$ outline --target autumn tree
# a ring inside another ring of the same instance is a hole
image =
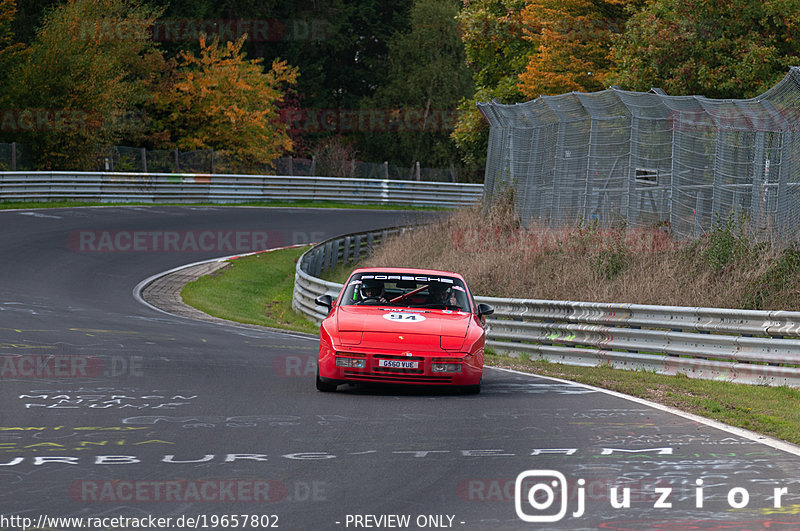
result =
[[[468,65],[472,66],[475,91],[472,97],[463,99],[459,107],[459,116],[453,134],[454,140],[465,162],[482,166],[485,161],[488,138],[488,125],[475,104],[496,99],[503,103],[516,103],[526,99],[519,88],[519,76],[524,70],[533,48],[530,42],[524,38],[522,14],[526,4],[525,0],[465,0],[458,16]]]
[[[23,44],[16,42],[16,36],[13,28],[17,13],[17,9],[15,0],[0,0],[0,86],[4,87],[8,87],[10,82],[10,73],[17,66],[24,48]],[[9,94],[7,90],[0,92],[0,101],[5,106],[9,105],[8,98]]]
[[[710,2],[703,0],[652,0],[630,18],[623,35],[614,46],[614,56],[619,71],[608,80],[629,89],[645,91],[657,86],[674,95],[700,94],[715,98],[733,98],[752,97],[767,90],[783,77],[790,66],[800,64],[800,0],[733,0],[722,2]]]
[[[105,148],[146,127],[134,112],[147,98],[151,81],[163,65],[163,59],[147,31],[160,12],[133,0],[70,0],[48,11],[34,40],[10,75],[10,86],[6,87],[6,95],[16,111],[6,112],[3,117],[3,134],[24,143],[41,169],[86,169],[94,166]]]
[[[633,3],[628,0],[529,0],[522,14],[523,37],[532,44],[533,52],[529,56],[525,71],[519,75],[519,89],[529,100],[542,95],[553,95],[573,91],[590,92],[604,89],[607,76],[613,71],[615,65],[610,53],[613,38],[620,33],[628,16],[625,7]]]
[[[200,50],[198,55],[184,51],[179,56],[173,81],[155,96],[155,108],[163,114],[159,119],[161,129],[165,134],[167,146],[185,150],[215,149],[242,165],[267,164],[293,147],[287,132],[287,125],[279,120],[278,104],[283,100],[285,87],[295,83],[298,72],[283,61],[275,60],[265,73],[260,59],[247,59],[243,49],[245,36],[233,42],[220,42],[217,37],[210,40],[202,35],[199,40]]]
[[[22,42],[29,45],[36,37],[37,32],[41,25],[44,15],[64,1],[61,0],[16,0],[17,10],[14,20],[14,27],[17,38]]]

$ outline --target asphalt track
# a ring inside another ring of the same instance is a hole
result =
[[[800,458],[796,453],[617,396],[573,384],[493,369],[486,370],[482,394],[466,397],[445,391],[345,386],[332,395],[314,390],[313,367],[317,341],[306,336],[240,328],[168,316],[136,302],[131,291],[142,279],[186,263],[252,250],[247,245],[281,246],[413,221],[403,212],[193,207],[118,207],[0,212],[0,529],[77,529],[41,518],[83,517],[97,529],[122,529],[115,517],[160,518],[137,528],[266,529],[470,529],[800,529]],[[528,471],[520,486],[522,519],[515,508],[515,479]],[[630,507],[615,508],[611,502],[623,500],[626,487],[630,493]],[[786,488],[775,510],[774,488]]]

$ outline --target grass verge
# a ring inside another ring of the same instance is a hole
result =
[[[682,375],[669,376],[642,371],[631,371],[615,369],[606,366],[588,367],[578,367],[521,358],[513,358],[491,353],[486,356],[486,363],[490,365],[574,381],[638,397],[789,442],[800,445],[800,410],[797,406],[800,401],[800,388],[757,386],[719,381],[695,379]]]
[[[296,261],[309,247],[297,247],[258,254],[230,261],[226,268],[186,284],[181,293],[184,302],[210,315],[233,321],[315,334],[319,331],[318,327],[301,315],[294,312],[291,306]]]
[[[669,376],[640,371],[626,371],[604,367],[577,367],[498,355],[488,350],[486,361],[489,365],[575,381],[635,396],[800,445],[800,390],[786,387],[754,386],[724,382],[693,379],[683,376]],[[291,309],[295,262],[306,248],[295,248],[265,253],[233,261],[228,268],[188,284],[182,292],[185,302],[212,315],[230,320],[312,333],[318,333],[318,327]]]

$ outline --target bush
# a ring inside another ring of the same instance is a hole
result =
[[[532,225],[524,227],[513,206],[513,196],[509,195],[489,206],[475,206],[457,211],[438,222],[404,234],[379,247],[364,265],[432,268],[461,272],[468,281],[474,293],[487,296],[660,305],[800,310],[800,249],[794,247],[781,253],[749,239],[744,218],[732,216],[719,223],[711,233],[696,241],[676,242],[670,239],[668,227],[606,229],[594,221],[560,229]]]
[[[796,307],[800,298],[800,249],[796,244],[783,250],[777,259],[768,268],[764,273],[748,283],[743,292],[740,307],[747,309],[760,309],[768,307],[786,308],[787,309]]]
[[[703,252],[703,256],[708,265],[716,271],[724,269],[736,262],[747,259],[752,253],[752,248],[750,239],[746,233],[746,217],[742,214],[731,213],[727,218],[715,221],[712,231],[708,239],[708,243]]]

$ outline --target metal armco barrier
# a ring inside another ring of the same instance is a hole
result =
[[[661,374],[685,374],[690,377],[760,385],[782,385],[800,387],[800,312],[780,311],[761,311],[709,308],[475,297],[476,302],[490,304],[496,310],[488,322],[487,345],[500,352],[571,365],[586,366],[606,365],[621,369],[650,371]],[[388,236],[410,228],[404,227],[392,230],[347,235],[323,242],[306,252],[297,262],[293,307],[318,323],[325,317],[324,308],[316,306],[313,299],[322,294],[338,295],[343,285],[316,278],[321,272],[363,256]]]
[[[573,365],[590,366],[605,364],[618,368],[651,371],[662,374],[683,373],[691,377],[732,381],[753,384],[800,386],[800,312],[735,310],[731,309],[515,299],[475,298],[496,308],[489,322],[489,345],[499,351],[513,353],[525,353],[533,359],[541,359]]]
[[[327,293],[337,297],[343,285],[323,280],[316,277],[323,272],[334,268],[341,264],[348,264],[368,255],[375,246],[383,242],[389,237],[414,228],[410,226],[350,234],[330,239],[315,246],[302,255],[297,263],[292,305],[294,310],[305,315],[319,324],[325,317],[324,308],[316,305],[315,298]]]
[[[348,178],[244,175],[99,172],[0,172],[0,201],[65,201],[184,203],[206,202],[217,203],[233,203],[253,201],[290,201],[297,200],[334,201],[363,204],[391,204],[415,206],[440,206],[449,207],[467,205],[482,199],[483,184],[451,183],[415,181],[354,179]]]

